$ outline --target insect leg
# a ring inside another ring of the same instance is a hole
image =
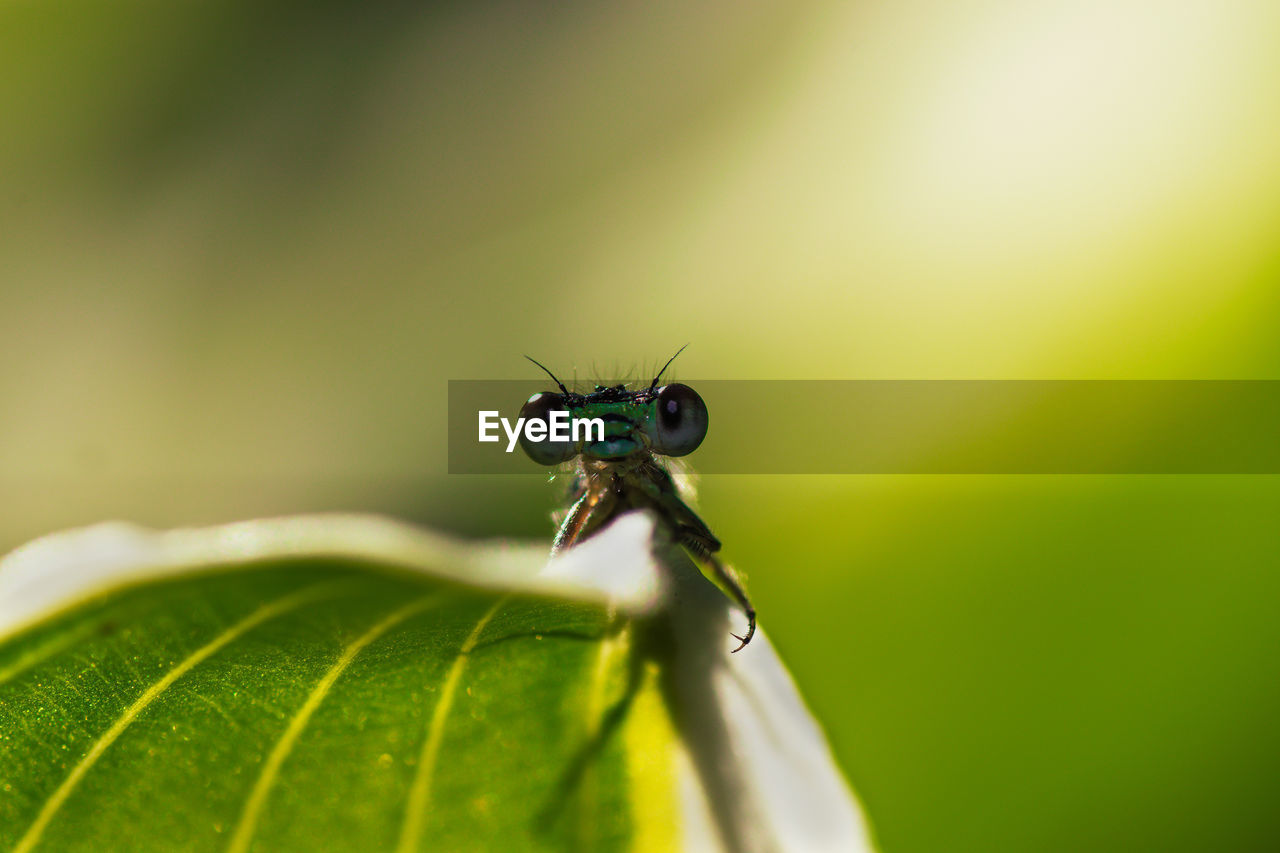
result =
[[[580,498],[574,503],[559,530],[553,542],[551,557],[576,543],[594,531],[611,512],[616,499],[611,490],[587,488]]]
[[[733,597],[742,607],[747,617],[748,623],[748,628],[745,635],[730,634],[741,643],[732,652],[741,651],[751,640],[756,630],[756,612],[734,571],[722,561],[714,553],[704,552],[696,555],[710,565],[716,577],[728,590]]]

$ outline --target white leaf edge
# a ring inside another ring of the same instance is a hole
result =
[[[117,520],[52,534],[23,545],[0,559],[0,642],[50,615],[105,591],[136,583],[290,557],[348,557],[484,588],[552,595],[604,604],[637,616],[665,608],[678,646],[671,664],[679,707],[674,720],[681,742],[676,761],[683,847],[689,853],[860,853],[876,850],[858,802],[837,766],[826,739],[763,630],[739,653],[731,655],[727,627],[743,617],[680,549],[672,547],[647,512],[623,514],[598,535],[548,561],[545,545],[463,541],[385,516],[343,513],[300,515],[160,531]]]
[[[688,853],[871,853],[878,850],[860,804],[837,765],[825,737],[764,630],[759,628],[748,646],[733,654],[738,642],[727,634],[745,629],[745,616],[704,576],[683,550],[663,541],[660,531],[654,549],[667,577],[669,593],[666,609],[677,647],[671,663],[678,700],[675,725],[681,733],[682,751],[677,764],[682,795],[683,849]]]
[[[651,611],[662,598],[661,576],[648,553],[653,520],[637,515],[614,527],[609,538],[597,537],[549,562],[545,545],[465,541],[392,518],[370,514],[330,513],[267,518],[203,527],[154,530],[128,522],[110,521],[48,535],[27,543],[0,559],[0,640],[10,637],[54,612],[123,585],[284,558],[333,557],[357,559],[476,587],[550,595],[604,604],[635,615]]]

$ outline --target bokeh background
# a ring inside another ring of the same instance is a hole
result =
[[[711,378],[1280,378],[1280,6],[1267,0],[860,2],[334,3],[4,3],[0,28],[0,549],[59,528],[119,517],[162,527],[331,508],[385,511],[471,536],[548,537],[556,490],[540,477],[449,477],[445,472],[446,380],[535,377],[522,353],[579,378],[646,373],[687,341],[676,376]],[[706,476],[701,511],[748,579],[763,619],[828,733],[888,852],[1273,850],[1280,835],[1280,524],[1278,477]],[[808,436],[760,435],[760,442],[841,440],[838,426]]]

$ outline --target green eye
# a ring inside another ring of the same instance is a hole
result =
[[[682,384],[675,383],[658,388],[655,404],[656,409],[656,434],[650,436],[653,449],[660,454],[674,457],[687,455],[698,448],[707,434],[709,419],[708,410],[699,395],[691,388]]]
[[[577,454],[576,444],[572,441],[553,441],[548,438],[538,441],[529,440],[527,429],[522,429],[520,436],[520,445],[529,458],[540,465],[553,466],[569,460]],[[520,412],[520,416],[528,422],[541,421],[545,426],[539,431],[542,436],[546,437],[550,435],[550,416],[553,411],[561,411],[565,409],[563,397],[559,394],[547,393],[539,393],[534,395],[525,403]]]

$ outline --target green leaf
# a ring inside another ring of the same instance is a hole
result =
[[[384,518],[332,516],[260,521],[203,530],[155,533],[113,524],[39,540],[0,562],[0,849],[249,850],[253,849],[498,850],[850,849],[865,842],[857,811],[818,731],[763,636],[741,655],[727,655],[729,611],[721,594],[656,535],[647,516],[627,519],[547,565],[542,550],[461,544]]]

